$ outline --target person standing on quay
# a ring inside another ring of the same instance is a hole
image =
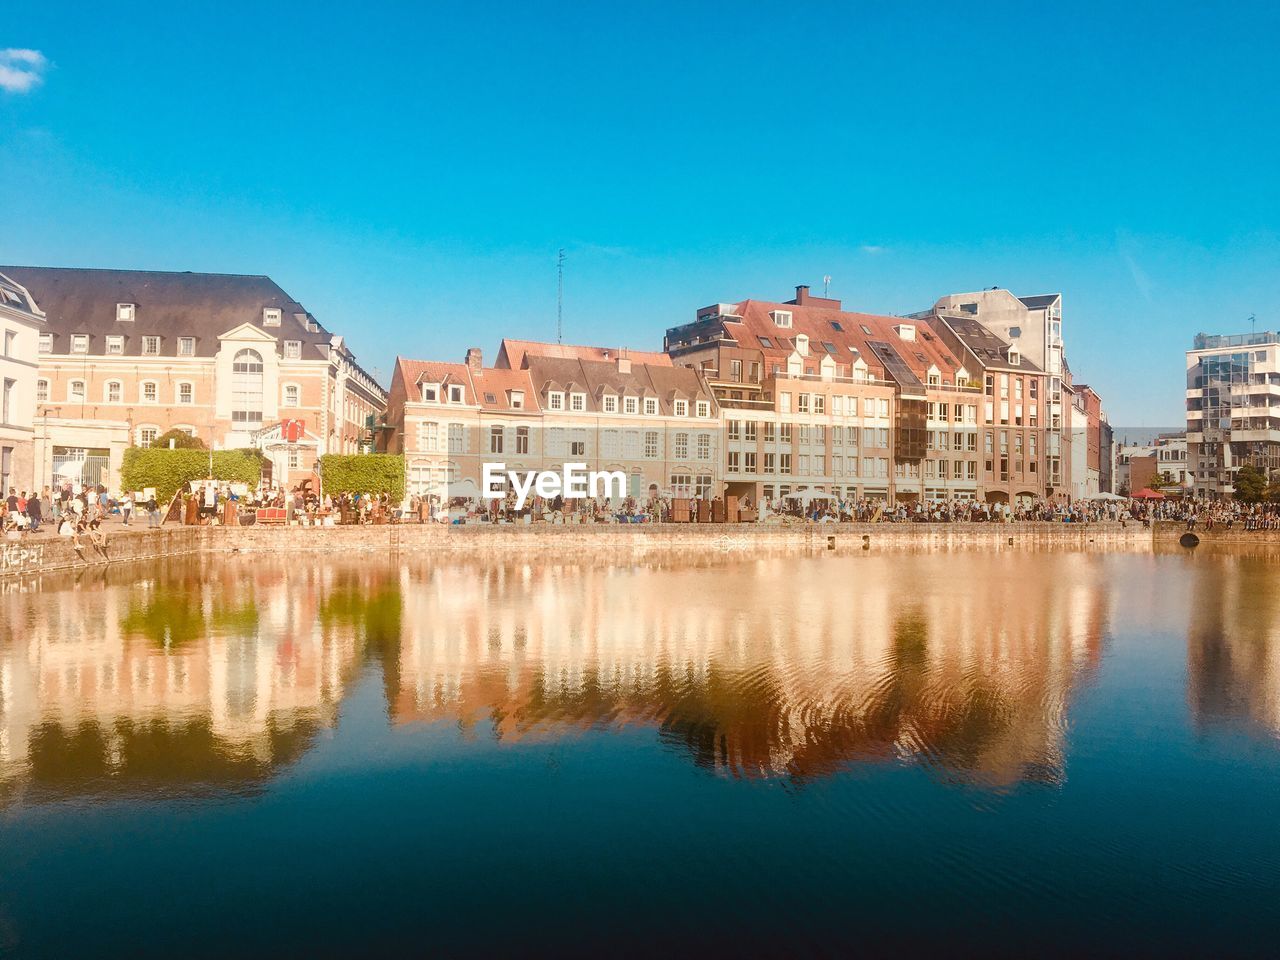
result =
[[[121,496],[119,503],[120,510],[124,526],[129,526],[134,504],[131,496],[128,492],[124,492]]]
[[[38,531],[43,518],[41,498],[38,494],[33,492],[27,503],[26,510],[30,523],[30,530],[33,534]]]

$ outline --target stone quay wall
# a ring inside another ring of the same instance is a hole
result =
[[[70,538],[59,536],[50,529],[47,534],[27,535],[17,539],[0,539],[0,578],[21,577],[51,572],[107,565],[111,563],[162,558],[198,553],[207,547],[210,538],[211,528],[174,526],[155,530],[126,531],[107,527],[105,551],[98,551],[86,537],[81,538],[79,551],[74,547]]]
[[[1246,530],[1243,523],[1237,522],[1229,529],[1222,525],[1215,525],[1214,529],[1208,531],[1202,523],[1197,523],[1193,533],[1200,546],[1223,545],[1250,545],[1280,548],[1280,530]],[[1158,544],[1179,544],[1184,534],[1188,532],[1185,522],[1159,521],[1154,524],[1154,541]]]
[[[1152,531],[1139,525],[1023,523],[1011,524],[879,524],[822,524],[488,525],[409,525],[318,528],[290,527],[168,527],[157,530],[108,527],[105,555],[84,540],[78,553],[69,540],[51,533],[0,542],[0,578],[31,575],[114,563],[194,554],[297,557],[341,559],[404,556],[522,559],[543,555],[554,558],[597,556],[611,560],[662,555],[775,555],[809,551],[914,550],[1151,549]]]

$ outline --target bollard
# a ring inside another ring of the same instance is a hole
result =
[[[828,550],[834,550],[836,545],[836,540],[835,536],[827,536],[827,544]]]

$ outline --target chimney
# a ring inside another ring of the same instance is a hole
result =
[[[465,360],[466,365],[472,374],[478,376],[482,374],[482,350],[478,347],[472,347],[467,350]]]
[[[619,374],[627,375],[631,373],[631,362],[630,358],[625,356],[623,351],[620,350],[617,357],[617,367]]]
[[[795,289],[796,290],[795,305],[805,305],[809,298],[810,285],[797,285]]]

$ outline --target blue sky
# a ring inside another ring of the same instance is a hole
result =
[[[1077,378],[1097,386],[1116,425],[1170,425],[1182,421],[1182,354],[1194,332],[1280,328],[1280,62],[1273,52],[1280,14],[1273,6],[857,3],[615,4],[94,4],[8,1],[0,49],[38,51],[44,60],[0,55],[0,262],[270,274],[388,379],[395,353],[453,359],[476,343],[491,357],[501,336],[554,337],[557,248],[566,248],[565,340],[657,348],[665,327],[689,320],[701,304],[750,297],[785,299],[795,284],[833,276],[832,292],[850,308],[887,314],[926,308],[941,294],[1000,284],[1022,295],[1062,291],[1068,354]]]

